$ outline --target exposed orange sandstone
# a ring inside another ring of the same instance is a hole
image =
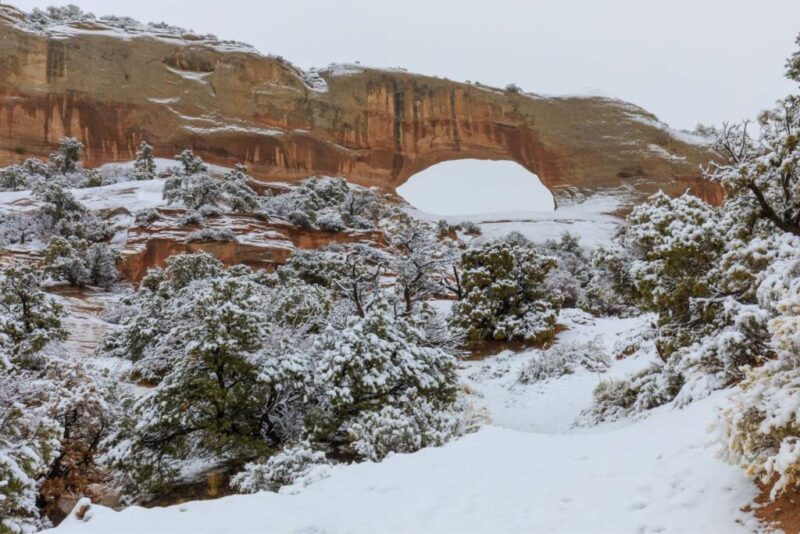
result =
[[[303,72],[284,62],[248,51],[227,51],[198,42],[131,34],[126,40],[105,34],[99,25],[81,24],[79,33],[58,39],[18,29],[13,23],[19,12],[9,6],[0,6],[0,165],[31,156],[46,156],[62,135],[77,136],[86,146],[87,165],[132,159],[140,140],[149,140],[159,156],[170,157],[187,146],[214,164],[246,163],[251,173],[262,180],[295,179],[319,174],[343,176],[351,181],[392,191],[415,173],[440,161],[468,158],[515,160],[533,172],[562,200],[576,190],[586,193],[630,185],[635,198],[659,188],[674,194],[689,188],[710,201],[719,201],[720,189],[701,180],[698,167],[712,157],[706,147],[693,144],[658,123],[653,115],[628,103],[600,97],[553,98],[524,95],[398,71],[357,68],[345,75],[322,71],[329,90],[316,92],[304,82]]]

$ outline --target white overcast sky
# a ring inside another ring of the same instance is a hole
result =
[[[699,122],[712,123],[752,116],[795,87],[782,77],[784,61],[794,48],[794,38],[800,30],[800,0],[397,0],[283,0],[279,1],[233,0],[84,0],[74,1],[2,0],[24,9],[72,3],[99,16],[107,14],[128,15],[145,22],[162,21],[227,38],[249,42],[263,52],[282,55],[303,68],[357,60],[374,66],[401,66],[416,72],[501,86],[513,81],[528,91],[550,94],[601,94],[625,99],[648,109],[676,128],[691,128]]]

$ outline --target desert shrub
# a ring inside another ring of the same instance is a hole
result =
[[[306,441],[287,447],[271,456],[265,462],[252,462],[247,464],[242,471],[232,478],[231,486],[242,493],[254,493],[260,491],[278,491],[281,487],[291,485],[302,479],[308,481],[317,480],[325,475],[325,466],[330,465],[324,453],[313,449],[310,442]]]
[[[547,289],[555,295],[560,295],[563,308],[575,308],[584,298],[585,292],[591,278],[591,265],[575,235],[566,232],[557,240],[547,240],[542,248],[544,253],[557,259],[556,266],[549,272],[545,282]]]
[[[346,431],[351,447],[359,457],[373,461],[380,461],[391,453],[411,453],[426,447],[440,446],[461,435],[465,432],[463,415],[452,411],[438,410],[423,401],[416,402],[405,408],[387,406],[378,411],[363,412],[353,421],[346,426]]]
[[[521,372],[519,380],[524,383],[532,383],[573,373],[578,369],[582,368],[594,372],[603,372],[612,364],[599,338],[583,343],[566,343],[556,345],[546,350],[527,367]]]
[[[161,218],[160,213],[155,209],[151,208],[147,208],[138,211],[135,213],[134,218],[136,225],[145,227],[149,226]]]
[[[17,263],[4,269],[0,278],[0,344],[4,354],[0,354],[0,368],[4,367],[5,353],[10,355],[11,362],[5,362],[5,367],[9,363],[14,363],[22,367],[38,367],[40,360],[36,355],[51,341],[66,340],[67,333],[62,327],[63,308],[42,290],[43,279],[40,271],[28,265]]]
[[[192,232],[185,238],[186,243],[197,242],[202,242],[213,241],[224,242],[237,241],[235,234],[230,229],[224,228],[203,228],[203,229]]]
[[[723,457],[731,463],[739,465],[750,475],[766,484],[774,482],[769,496],[774,499],[786,490],[800,486],[800,375],[800,368],[788,364],[784,361],[775,361],[752,371],[740,385],[733,397],[731,405],[722,410],[719,435],[723,448]]]
[[[651,366],[627,379],[615,380],[605,380],[600,382],[593,393],[593,405],[582,413],[578,420],[579,424],[594,424],[602,422],[613,421],[663,405],[675,398],[682,386],[682,377],[661,366]]]
[[[316,219],[316,226],[322,230],[332,232],[339,232],[344,230],[347,228],[342,218],[341,214],[335,211],[326,211],[319,214]]]
[[[66,280],[71,286],[80,287],[91,285],[106,288],[111,287],[118,279],[116,264],[117,255],[109,246],[103,243],[94,243],[90,245],[86,240],[71,237],[67,239],[59,237],[52,237],[44,251],[44,258],[45,272],[55,280]]]
[[[151,180],[157,178],[157,173],[156,166],[153,155],[153,147],[145,141],[142,141],[137,152],[136,157],[131,175],[134,180]]]
[[[544,342],[553,338],[559,303],[557,298],[547,292],[544,281],[556,262],[552,257],[542,255],[533,249],[524,247],[513,247],[504,242],[492,241],[463,253],[461,282],[465,297],[454,306],[451,325],[464,331],[468,340],[472,342],[483,340],[524,340],[530,342]]]

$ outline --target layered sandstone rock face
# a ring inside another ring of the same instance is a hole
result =
[[[25,17],[12,7],[0,6],[0,165],[31,156],[46,156],[62,135],[76,136],[87,146],[87,165],[134,158],[136,147],[143,138],[155,146],[158,156],[170,157],[183,148],[191,148],[210,162],[229,165],[243,161],[257,178],[286,180],[318,175],[343,176],[356,183],[392,190],[418,171],[441,161],[464,158],[515,160],[536,174],[561,200],[576,192],[589,193],[624,186],[637,198],[660,187],[673,195],[689,188],[713,202],[719,199],[719,190],[700,180],[699,167],[711,158],[708,148],[690,136],[672,131],[647,112],[626,102],[596,97],[556,98],[514,93],[398,71],[339,66],[308,74],[281,60],[260,55],[254,51],[194,36],[125,31],[98,21],[67,25],[48,32],[35,32],[20,22]]]
[[[334,232],[301,228],[282,220],[269,220],[252,216],[228,214],[206,219],[204,227],[209,230],[229,230],[236,239],[231,241],[186,239],[199,227],[182,226],[178,219],[184,210],[159,208],[160,218],[148,227],[135,226],[127,229],[127,236],[118,268],[123,279],[138,284],[151,267],[164,267],[169,256],[202,251],[210,253],[228,266],[243,264],[255,269],[270,269],[283,264],[296,249],[312,249],[323,248],[336,243],[365,243],[377,248],[386,244],[383,234],[378,230]]]

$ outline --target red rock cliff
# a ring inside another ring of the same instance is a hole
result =
[[[420,170],[444,160],[470,158],[515,160],[539,176],[544,184],[562,198],[577,188],[587,193],[628,184],[636,194],[662,188],[673,194],[690,187],[709,200],[718,201],[720,191],[699,179],[699,165],[711,158],[707,149],[661,125],[654,116],[631,104],[607,98],[555,98],[519,94],[403,72],[352,67],[323,70],[311,84],[309,75],[278,59],[188,35],[181,36],[128,32],[98,22],[75,24],[50,33],[30,31],[19,23],[23,15],[12,7],[0,6],[0,165],[31,156],[46,156],[62,135],[78,136],[87,147],[87,165],[131,159],[140,140],[147,139],[161,156],[168,157],[189,146],[210,162],[225,164],[245,162],[254,175],[263,179],[294,179],[318,174],[339,175],[358,183],[378,186],[389,192]]]

